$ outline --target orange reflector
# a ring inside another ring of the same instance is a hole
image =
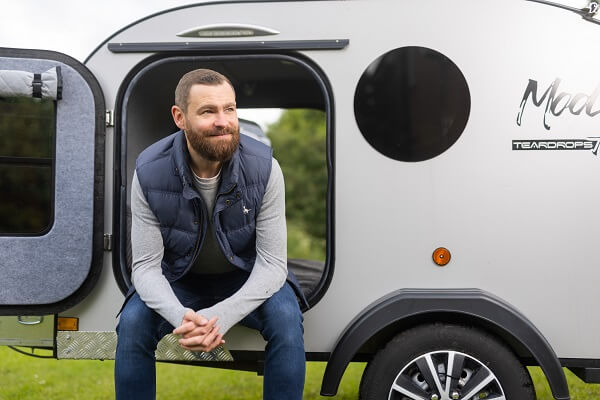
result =
[[[57,330],[62,331],[78,331],[78,318],[72,317],[58,317],[57,328]]]
[[[449,250],[443,247],[442,247],[435,249],[433,253],[433,260],[436,264],[440,266],[444,266],[450,262],[451,256]]]

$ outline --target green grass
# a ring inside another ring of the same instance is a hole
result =
[[[0,345],[0,400],[15,400],[19,399],[38,400],[71,399],[114,399],[113,361],[61,360],[48,359],[44,360],[24,356]],[[253,400],[261,398],[262,378],[251,372],[242,372],[161,363],[157,364],[157,399],[170,399]],[[331,399],[345,400],[356,399],[364,363],[356,363],[351,365],[344,376],[337,396]],[[572,400],[585,400],[600,399],[600,385],[591,385],[583,383],[569,371],[565,369]],[[308,364],[304,399],[319,399],[320,385],[326,363],[312,362]],[[539,400],[551,400],[552,397],[547,383],[539,368],[530,368]]]
[[[36,400],[71,399],[114,399],[113,367],[115,362],[108,361],[36,359],[19,354],[0,345],[0,400],[14,400],[21,399]],[[260,399],[262,391],[262,379],[256,373],[222,370],[162,363],[157,363],[157,399],[202,399],[221,400],[232,399],[241,400]],[[357,390],[364,364],[353,364],[346,372],[338,393],[333,399],[348,400],[357,398]],[[310,362],[307,368],[307,381],[304,399],[318,399],[325,363]]]

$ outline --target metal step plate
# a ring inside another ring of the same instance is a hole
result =
[[[114,359],[117,341],[117,334],[113,331],[103,332],[57,331],[57,359],[86,359],[105,360]],[[228,350],[224,346],[220,346],[210,352],[192,352],[181,348],[178,342],[179,336],[171,334],[168,334],[159,342],[155,353],[157,361],[233,361],[233,358]]]

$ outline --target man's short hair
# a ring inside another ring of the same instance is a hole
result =
[[[227,82],[235,92],[232,84],[228,78],[218,72],[208,69],[196,69],[183,75],[178,84],[175,91],[175,105],[185,112],[187,111],[189,93],[192,86],[198,84],[216,86]]]

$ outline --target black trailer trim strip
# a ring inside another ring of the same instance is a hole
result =
[[[349,323],[334,348],[323,377],[321,392],[321,396],[332,396],[336,394],[342,376],[348,364],[367,341],[385,328],[404,322],[408,324],[411,319],[422,319],[428,315],[464,315],[475,321],[483,322],[513,339],[528,352],[542,369],[546,376],[554,398],[558,400],[569,400],[569,390],[563,370],[553,349],[540,331],[517,309],[502,299],[480,289],[402,289],[389,294],[374,302]]]
[[[175,52],[179,53],[193,51],[193,52],[206,51],[214,52],[217,51],[257,51],[274,50],[278,51],[285,50],[341,50],[348,46],[350,39],[335,39],[331,40],[308,40],[286,41],[242,41],[198,42],[166,42],[132,43],[108,43],[108,49],[114,53],[143,53],[166,52]]]
[[[589,368],[600,368],[600,359],[594,359],[572,358],[560,358],[559,360],[562,366],[568,368],[572,367]]]

